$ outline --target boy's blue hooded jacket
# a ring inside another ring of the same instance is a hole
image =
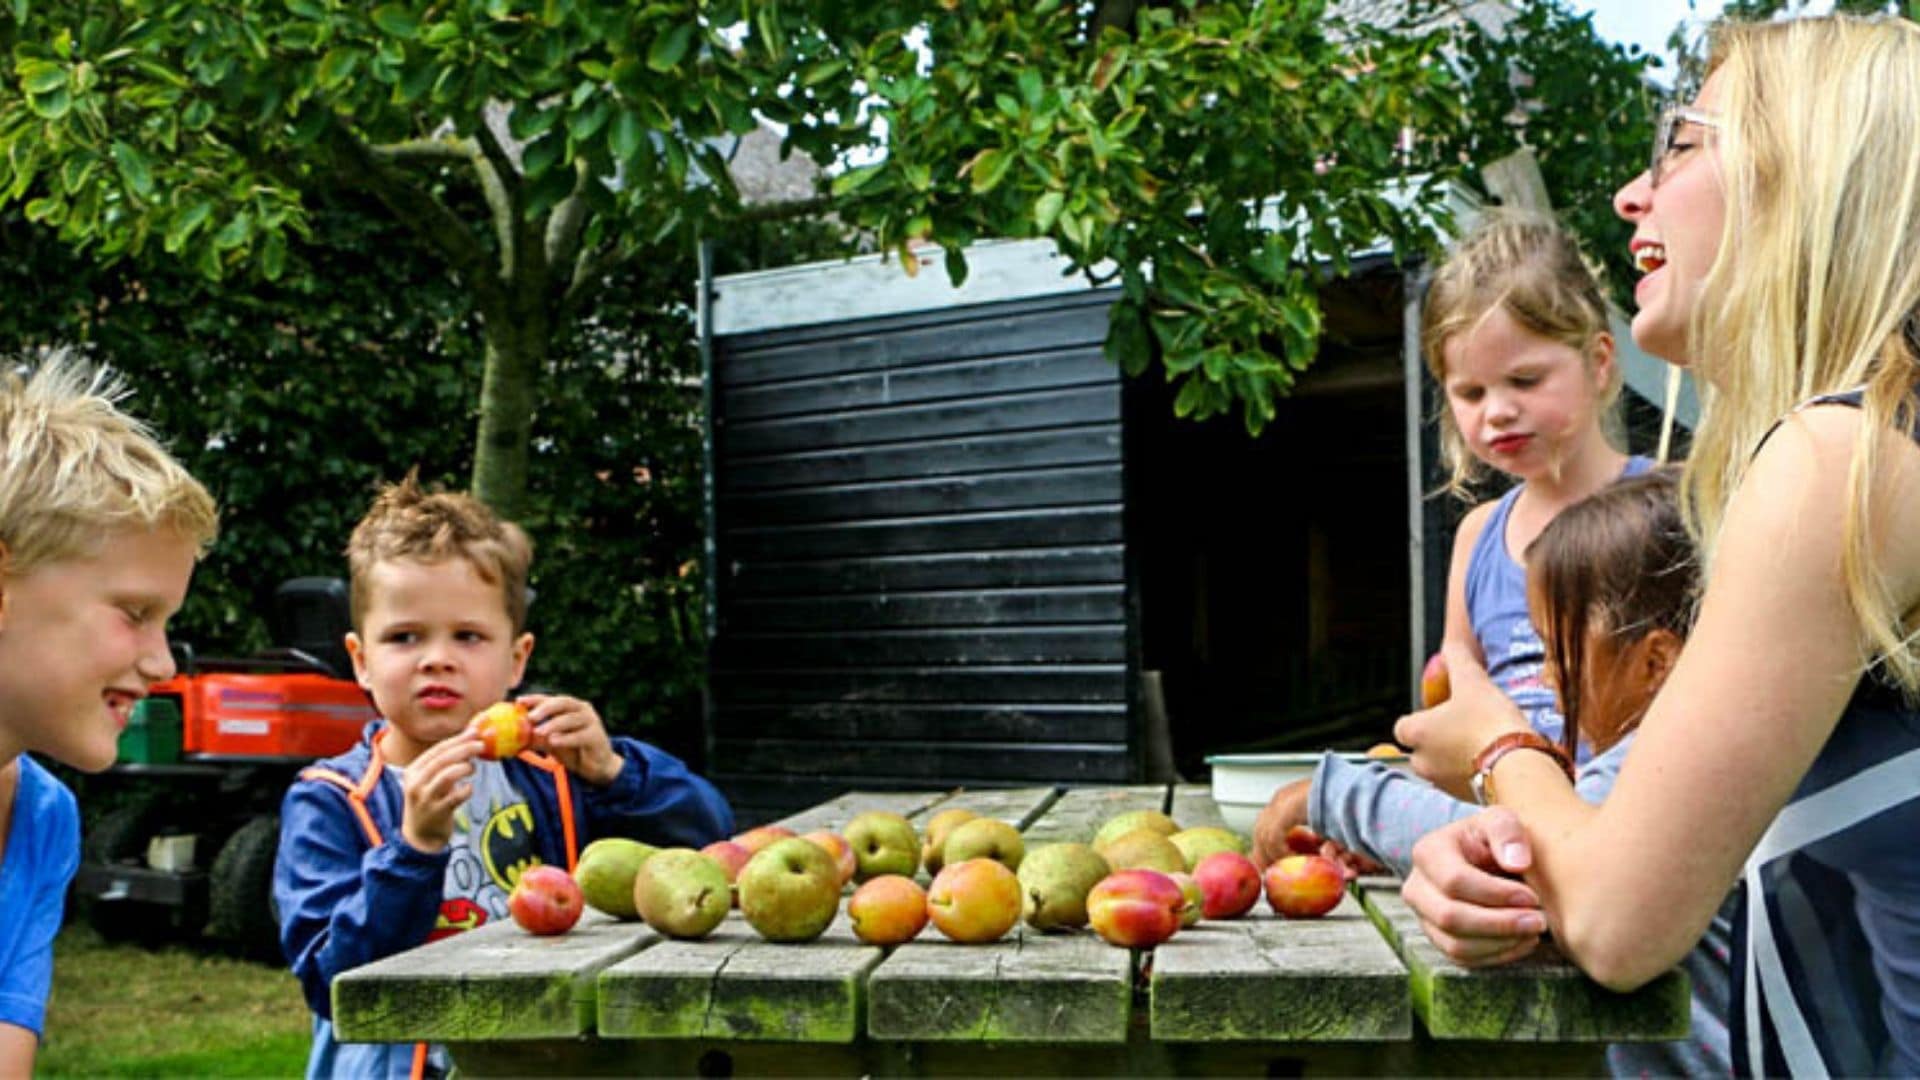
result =
[[[282,946],[311,1009],[321,1018],[331,1018],[329,986],[337,974],[424,943],[434,928],[443,897],[449,850],[425,855],[401,837],[403,798],[399,777],[384,771],[365,799],[368,814],[385,840],[375,847],[341,786],[305,775],[291,786],[283,801],[272,895],[278,908]],[[670,754],[631,738],[613,737],[611,746],[627,763],[614,780],[602,789],[569,776],[577,848],[607,835],[631,837],[658,846],[701,847],[733,833],[733,813],[717,790]],[[533,816],[540,860],[567,868],[556,779],[519,759],[502,762],[515,789],[524,795]],[[374,721],[351,751],[315,765],[359,784],[369,771],[375,737],[386,721]]]

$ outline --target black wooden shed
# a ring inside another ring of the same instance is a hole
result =
[[[1101,354],[1114,290],[1090,288],[1045,242],[1000,242],[970,248],[968,283],[951,289],[933,251],[918,276],[874,258],[721,277],[703,289],[702,332],[708,354],[709,772],[750,822],[848,790],[1124,782],[1199,772],[1209,751],[1372,743],[1410,699],[1416,665],[1438,633],[1440,590],[1455,506],[1425,496],[1436,487],[1428,391],[1419,371],[1411,271],[1379,253],[1357,255],[1352,273],[1322,289],[1328,331],[1321,358],[1261,438],[1248,438],[1237,416],[1200,424],[1173,419],[1170,393],[1156,374],[1128,381]]]

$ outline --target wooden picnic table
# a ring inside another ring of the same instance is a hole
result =
[[[1629,995],[1606,991],[1547,948],[1527,962],[1474,972],[1452,965],[1420,934],[1391,879],[1365,879],[1325,919],[1279,920],[1262,903],[1243,920],[1202,922],[1148,953],[1109,947],[1090,932],[1042,934],[1023,927],[992,945],[955,945],[930,926],[918,940],[889,950],[859,943],[842,913],[821,939],[802,945],[765,943],[734,913],[707,939],[684,943],[591,911],[570,934],[541,939],[503,922],[420,947],[342,975],[332,988],[335,1031],[342,1041],[445,1042],[460,1070],[473,1074],[839,1075],[1035,1074],[1226,1075],[1468,1073],[1595,1074],[1606,1042],[1685,1038],[1689,1018],[1687,981],[1678,970]],[[847,794],[779,822],[798,831],[842,827],[864,809],[893,809],[922,824],[935,811],[959,806],[1016,824],[1030,843],[1090,840],[1101,821],[1128,809],[1166,810],[1184,827],[1222,823],[1206,787],[1154,785],[1137,787]]]

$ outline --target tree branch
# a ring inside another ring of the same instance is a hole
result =
[[[582,307],[602,278],[631,257],[632,252],[624,251],[616,244],[605,244],[596,249],[580,251],[575,261],[572,275],[561,301],[562,320],[570,319]]]
[[[370,153],[379,160],[397,166],[424,164],[464,164],[476,150],[469,140],[450,138],[415,139],[368,147]]]
[[[338,122],[329,124],[328,141],[338,160],[347,167],[341,170],[346,182],[368,189],[403,223],[443,257],[451,268],[470,283],[483,307],[498,303],[500,286],[489,265],[488,253],[461,219],[431,195],[395,171],[378,153]]]
[[[545,257],[549,269],[576,263],[582,230],[587,214],[587,186],[594,181],[585,159],[575,159],[576,182],[572,190],[553,210],[548,221],[545,237]],[[569,281],[569,291],[574,283]]]

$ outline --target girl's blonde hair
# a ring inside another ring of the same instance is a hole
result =
[[[211,495],[158,442],[150,430],[118,407],[129,391],[117,376],[104,369],[96,371],[66,350],[53,350],[41,357],[30,375],[11,363],[0,375],[0,573],[20,575],[42,564],[95,554],[112,529],[174,529],[203,549],[217,534],[217,511]]]
[[[1607,308],[1599,281],[1571,235],[1549,216],[1511,211],[1492,211],[1455,245],[1432,278],[1423,306],[1421,333],[1422,349],[1429,372],[1444,389],[1446,374],[1444,349],[1453,338],[1470,331],[1497,307],[1528,332],[1571,347],[1591,365],[1596,338],[1609,330]],[[1471,452],[1444,402],[1439,415],[1441,454],[1450,474],[1447,490],[1460,497],[1468,497],[1470,486],[1481,477],[1484,466]],[[1620,442],[1610,411],[1620,393],[1620,369],[1616,363],[1598,406],[1602,427],[1614,442]]]
[[[1794,407],[1817,395],[1863,388],[1863,421],[1849,470],[1843,570],[1848,596],[1870,659],[1911,698],[1920,698],[1920,665],[1911,611],[1900,611],[1870,552],[1870,480],[1876,475],[1879,438],[1890,429],[1910,430],[1920,334],[1920,45],[1920,28],[1905,20],[1832,16],[1771,23],[1724,23],[1715,31],[1708,72],[1723,72],[1717,164],[1725,184],[1725,216],[1718,255],[1705,280],[1689,332],[1703,377],[1703,412],[1682,485],[1689,522],[1709,566],[1728,503],[1765,436]]]

